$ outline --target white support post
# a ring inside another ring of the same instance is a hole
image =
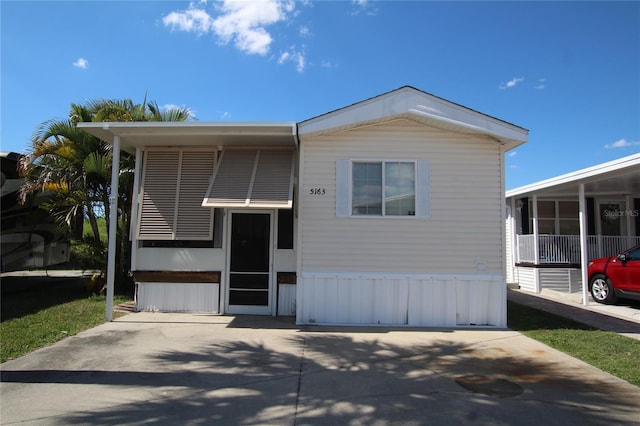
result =
[[[534,194],[532,198],[532,215],[534,242],[534,261],[537,266],[540,260],[539,251],[539,235],[538,216],[538,212],[537,195]]]
[[[583,183],[579,183],[579,216],[580,238],[581,267],[582,287],[582,299],[583,305],[588,305],[588,265],[587,234],[587,224],[586,211],[587,209]]]
[[[108,237],[107,281],[106,298],[106,321],[112,321],[113,313],[113,303],[115,280],[116,242],[118,219],[118,193],[120,146],[120,139],[117,135],[113,137],[112,156],[111,192],[109,197],[110,211]]]
[[[133,188],[130,223],[131,223],[129,235],[131,243],[131,266],[132,270],[136,270],[137,260],[137,233],[138,225],[139,203],[140,180],[142,165],[142,159],[143,153],[141,147],[136,147],[135,160],[134,177]]]
[[[534,266],[538,266],[540,262],[539,249],[539,235],[538,218],[538,214],[537,195],[533,193],[532,200],[533,229],[534,241]],[[534,283],[536,293],[540,293],[541,289],[538,270],[534,269],[535,278]]]
[[[511,201],[511,214],[509,220],[509,235],[506,237],[509,238],[510,244],[510,261],[507,267],[510,268],[512,279],[514,274],[514,264],[518,261],[517,254],[517,225],[516,214],[518,214],[516,207],[516,198],[512,196]]]
[[[304,299],[303,294],[305,287],[302,281],[302,262],[303,230],[304,184],[303,175],[304,177],[304,152],[305,144],[298,143],[298,180],[296,188],[294,211],[294,223],[296,223],[296,238],[294,247],[296,251],[296,278],[297,282],[296,291],[296,324],[302,321],[302,316]]]
[[[630,248],[633,244],[632,231],[632,221],[633,199],[631,195],[627,195],[625,198],[625,212],[624,216],[626,220],[626,233],[627,239],[626,246]]]

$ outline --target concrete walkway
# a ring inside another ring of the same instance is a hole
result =
[[[0,396],[2,424],[53,425],[157,424],[390,425],[603,425],[640,425],[640,389],[511,330],[451,330],[421,329],[296,327],[291,319],[151,313],[133,313],[2,365]]]

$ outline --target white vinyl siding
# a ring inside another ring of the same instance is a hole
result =
[[[165,150],[159,149],[145,151],[143,169],[142,190],[138,235],[139,240],[210,240],[213,236],[213,209],[201,207],[216,161],[216,152],[200,150]]]
[[[503,273],[502,240],[503,226],[501,209],[503,208],[500,151],[497,143],[434,129],[409,120],[400,119],[355,130],[300,140],[304,146],[302,204],[301,271],[354,271],[469,273]],[[364,158],[381,158],[387,161],[413,159],[418,162],[416,203],[426,210],[425,217],[370,217],[363,219],[348,217],[350,190],[336,181],[338,174],[348,172],[348,159]],[[308,192],[315,187],[326,188],[326,196],[314,196]],[[420,188],[429,187],[428,198]]]

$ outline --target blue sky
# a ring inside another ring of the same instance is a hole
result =
[[[1,27],[1,151],[27,152],[33,132],[45,120],[67,118],[70,104],[103,98],[142,100],[146,96],[160,105],[189,107],[199,121],[300,121],[408,85],[531,130],[528,143],[507,154],[507,189],[640,152],[640,2],[590,2],[274,1],[217,1],[209,2],[135,1],[4,1],[0,2]]]

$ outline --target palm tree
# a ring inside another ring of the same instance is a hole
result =
[[[108,230],[111,225],[118,226],[119,246],[121,252],[118,258],[122,263],[118,269],[123,278],[129,271],[128,241],[133,183],[134,158],[124,152],[120,157],[120,172],[118,210],[119,224],[109,224],[110,169],[112,157],[111,146],[77,128],[77,122],[152,121],[185,121],[191,118],[191,111],[187,108],[171,108],[163,110],[154,102],[147,102],[146,97],[140,105],[129,99],[117,100],[93,100],[80,105],[72,103],[68,120],[50,120],[43,123],[34,132],[32,148],[20,163],[22,175],[26,178],[19,194],[23,203],[37,192],[45,190],[51,193],[51,201],[46,205],[59,225],[71,231],[86,219],[91,227],[90,236],[74,235],[98,247],[98,253],[101,258],[102,266],[106,265],[104,241],[98,225],[98,217],[104,217]]]

